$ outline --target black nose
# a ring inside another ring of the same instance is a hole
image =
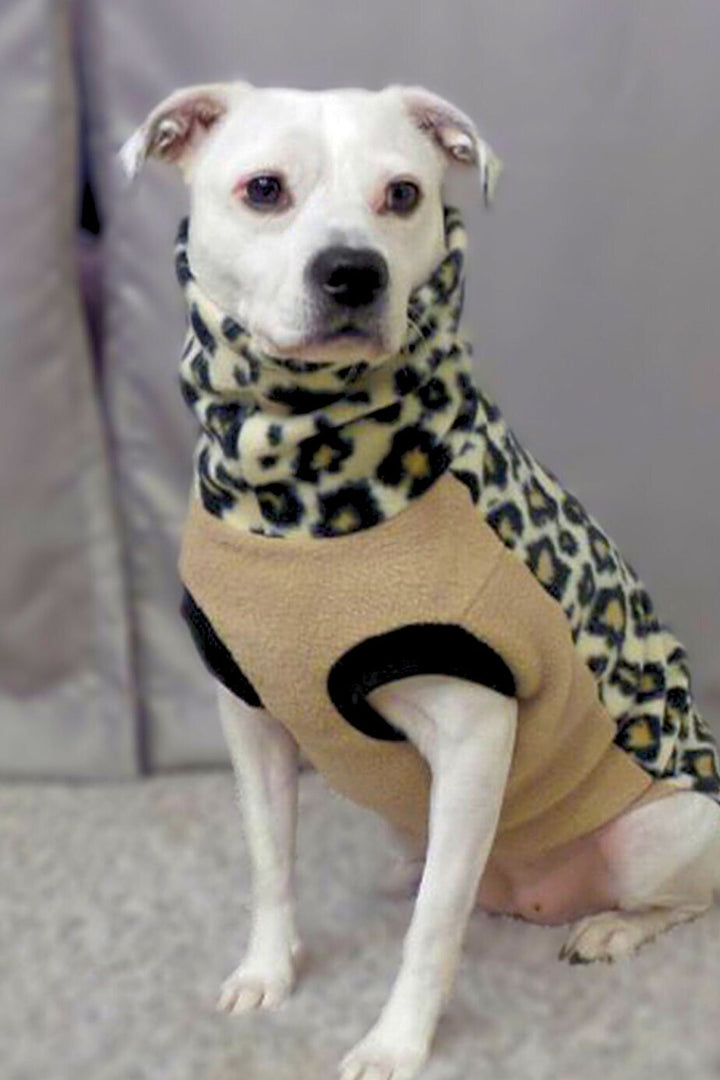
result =
[[[309,273],[311,281],[327,296],[339,305],[351,308],[356,308],[370,305],[385,289],[388,282],[388,270],[386,262],[382,255],[372,249],[365,249],[334,246],[323,250],[310,262]]]

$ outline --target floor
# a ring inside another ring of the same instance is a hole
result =
[[[84,785],[6,784],[0,790],[0,1072],[5,1080],[334,1080],[336,1063],[376,1017],[397,966],[411,903],[381,893],[392,854],[383,828],[375,819],[330,794],[316,775],[302,776],[299,850],[300,923],[311,956],[305,978],[293,998],[277,1014],[235,1019],[213,1011],[217,987],[240,958],[248,922],[247,859],[233,802],[229,772],[183,773],[131,783]],[[458,985],[422,1080],[675,1080],[679,1076],[715,1080],[720,1077],[720,907],[696,923],[679,927],[629,961],[612,966],[572,967],[555,959],[566,933],[562,928],[539,928],[478,913],[473,916]]]

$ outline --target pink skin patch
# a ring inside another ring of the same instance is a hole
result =
[[[613,822],[536,860],[491,860],[486,868],[478,893],[479,906],[492,913],[520,916],[527,921],[548,925],[561,925],[591,914],[616,908],[617,900],[603,846]]]

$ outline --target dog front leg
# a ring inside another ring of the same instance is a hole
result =
[[[460,955],[465,929],[495,833],[513,751],[518,703],[485,687],[454,678],[437,676],[414,676],[377,689],[370,697],[373,707],[408,735],[431,765],[432,778],[428,849],[424,872],[411,923],[404,943],[402,964],[388,1000],[376,1025],[342,1062],[341,1080],[411,1080],[425,1062],[444,1001],[449,994]]]
[[[218,1004],[220,1010],[238,1014],[255,1008],[271,1008],[281,1003],[293,988],[301,947],[295,924],[294,867],[297,814],[297,745],[287,730],[264,709],[248,706],[220,685],[218,698],[221,722],[231,755],[237,786],[238,800],[242,808],[252,868],[252,920],[249,944],[243,961],[224,982]]]

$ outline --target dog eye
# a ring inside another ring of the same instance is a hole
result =
[[[286,202],[287,196],[281,177],[275,175],[259,175],[249,180],[245,186],[244,199],[247,204],[257,209],[274,209]]]
[[[414,182],[406,180],[393,181],[387,186],[385,198],[385,209],[400,214],[407,214],[414,210],[420,199],[420,189]]]

